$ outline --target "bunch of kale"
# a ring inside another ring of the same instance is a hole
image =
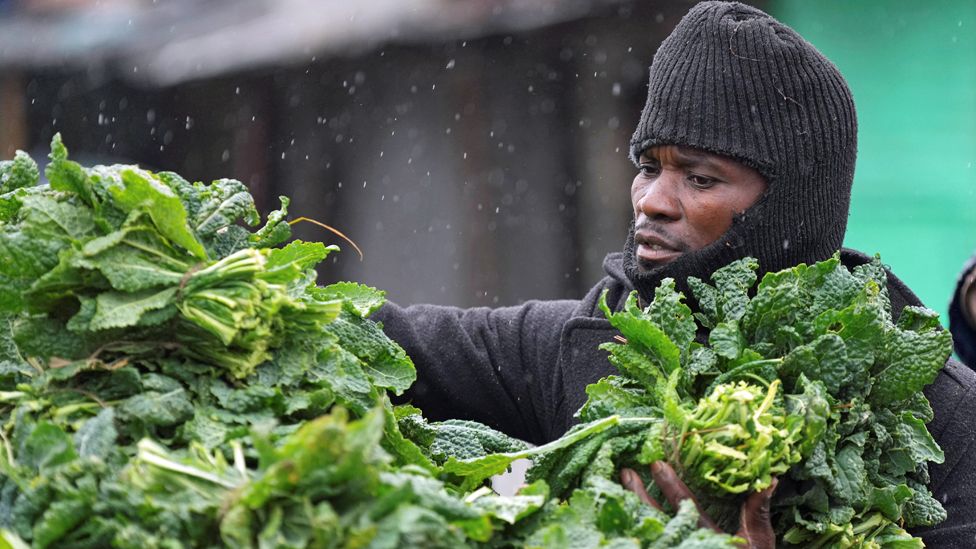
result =
[[[584,423],[548,447],[469,460],[451,459],[444,467],[473,485],[523,456],[536,460],[528,480],[544,479],[556,496],[574,500],[573,489],[611,482],[623,465],[644,471],[648,462],[667,459],[700,498],[706,512],[729,532],[737,527],[739,506],[747,493],[767,487],[774,475],[781,480],[771,509],[779,541],[809,547],[922,547],[922,541],[909,535],[904,528],[932,525],[945,519],[945,511],[928,490],[928,462],[941,463],[944,457],[925,425],[934,415],[921,389],[933,381],[951,352],[951,340],[932,311],[909,306],[893,321],[884,271],[878,260],[850,271],[836,258],[765,275],[751,298],[757,265],[750,259],[740,260],[712,274],[712,284],[689,278],[701,310],[693,315],[670,280],[658,287],[654,301],[643,311],[632,294],[623,311],[614,313],[601,304],[611,323],[622,332],[626,342],[604,344],[621,375],[605,378],[587,388],[588,400],[578,414]]]
[[[276,248],[291,235],[284,208],[271,214],[265,227],[252,231],[259,218],[251,196],[240,182],[229,180],[192,184],[172,173],[154,174],[130,165],[83,167],[71,161],[57,136],[46,172],[49,185],[38,185],[38,166],[24,153],[0,165],[0,296],[2,357],[0,371],[0,525],[37,547],[103,547],[206,546],[253,533],[245,529],[223,531],[217,527],[227,509],[217,490],[200,490],[188,467],[182,480],[158,486],[147,467],[165,470],[157,455],[175,453],[182,459],[206,458],[213,468],[227,458],[241,471],[255,464],[270,467],[271,456],[282,461],[308,421],[330,412],[338,402],[357,417],[376,409],[383,444],[392,449],[384,462],[410,462],[410,445],[382,427],[396,422],[384,392],[405,390],[416,376],[412,363],[366,316],[383,302],[383,293],[352,283],[316,286],[314,267],[336,248],[298,241]],[[295,525],[305,518],[291,514],[252,527],[264,535],[311,539],[314,524]],[[371,455],[382,451],[374,432],[360,442]],[[315,487],[326,492],[350,479],[339,475]],[[336,438],[334,452],[345,452],[346,438]],[[315,493],[298,495],[296,501],[316,502]]]

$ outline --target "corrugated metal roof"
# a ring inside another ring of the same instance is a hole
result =
[[[389,42],[418,42],[439,39],[464,39],[499,33],[520,31],[579,18],[620,0],[217,0],[201,1],[175,0],[156,2],[151,3],[130,1],[99,2],[66,11],[41,15],[15,12],[0,18],[0,67],[59,67],[103,65],[133,80],[152,85],[168,85],[256,67],[307,60],[373,48]]]

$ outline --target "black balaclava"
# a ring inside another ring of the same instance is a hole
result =
[[[624,271],[644,299],[649,301],[662,278],[673,277],[683,291],[688,275],[706,279],[715,269],[747,255],[759,259],[760,274],[827,258],[841,247],[846,228],[856,153],[856,115],[851,93],[837,68],[797,33],[760,10],[740,3],[709,1],[695,5],[660,46],[651,63],[647,101],[630,145],[630,158],[637,164],[641,152],[654,145],[683,145],[730,157],[756,169],[768,182],[767,192],[751,207],[735,218],[731,227],[716,242],[649,271],[642,271],[636,262],[633,221],[625,248]]]

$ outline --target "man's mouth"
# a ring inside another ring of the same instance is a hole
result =
[[[653,267],[666,263],[675,259],[683,253],[685,247],[681,244],[673,241],[655,232],[643,230],[635,233],[636,253],[636,258],[642,267]]]

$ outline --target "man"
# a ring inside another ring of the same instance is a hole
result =
[[[651,66],[647,102],[631,142],[630,157],[640,169],[630,188],[635,217],[623,253],[610,254],[603,263],[608,275],[581,300],[527,302],[520,307],[464,310],[434,306],[384,307],[377,316],[418,365],[418,380],[409,397],[432,419],[459,417],[479,421],[536,444],[556,438],[573,424],[573,414],[585,400],[584,387],[615,371],[598,346],[616,334],[597,306],[598,296],[607,289],[609,305],[618,309],[633,288],[648,302],[663,277],[674,278],[682,290],[687,276],[706,277],[718,268],[746,255],[758,258],[762,273],[826,259],[841,247],[845,231],[856,152],[856,116],[851,94],[838,70],[798,34],[759,10],[738,3],[706,2],[694,6],[660,47]],[[932,468],[930,488],[948,510],[948,521],[922,535],[931,547],[972,547],[976,540],[976,375],[952,360],[926,392],[937,414],[929,427],[947,455],[944,464]],[[920,301],[902,282],[889,273],[889,291],[894,312]],[[743,526],[769,528],[761,507],[770,494],[759,494],[743,511]],[[654,475],[668,496],[678,496],[683,487],[659,466]],[[870,261],[866,255],[845,249],[841,259],[849,268]],[[632,475],[624,474],[623,482],[640,494]],[[753,546],[769,546],[770,539],[750,538]]]
[[[958,279],[948,312],[949,320],[949,325],[953,338],[954,349],[960,360],[971,368],[976,369],[976,254],[968,260]]]

